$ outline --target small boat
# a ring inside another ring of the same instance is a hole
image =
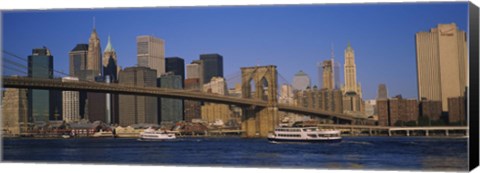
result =
[[[341,132],[338,130],[323,129],[319,129],[316,127],[280,127],[276,128],[273,134],[269,134],[268,139],[271,143],[292,142],[309,142],[307,143],[314,142],[339,142],[343,139],[340,134]]]
[[[71,138],[71,135],[65,134],[61,136],[62,138],[66,139]]]
[[[104,131],[100,130],[100,131],[93,134],[93,137],[114,137],[113,132],[111,131]]]
[[[161,141],[177,139],[174,133],[168,133],[165,131],[158,131],[152,128],[149,128],[145,130],[141,133],[140,134],[139,140],[146,141]]]

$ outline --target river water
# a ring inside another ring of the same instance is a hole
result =
[[[338,143],[296,144],[271,144],[266,139],[231,137],[222,138],[179,138],[172,142],[139,141],[135,139],[91,138],[55,139],[7,138],[3,140],[3,160],[13,162],[35,162],[76,163],[150,165],[199,166],[261,167],[280,168],[278,167],[299,168],[340,169],[408,170],[467,171],[468,163],[467,138],[402,137],[344,137],[343,141]]]

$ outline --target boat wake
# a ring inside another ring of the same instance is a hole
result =
[[[342,143],[358,144],[361,145],[372,145],[374,144],[370,142],[360,141],[342,141]]]

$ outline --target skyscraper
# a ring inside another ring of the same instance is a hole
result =
[[[111,40],[109,35],[107,45],[104,51],[103,58],[103,66],[104,76],[110,76],[110,80],[113,81],[117,81],[118,72],[118,68],[117,57],[116,52],[111,43]]]
[[[176,123],[174,122],[182,121],[184,118],[184,109],[183,100],[181,99],[163,98],[159,98],[158,101],[159,114],[158,117],[159,117],[161,122],[171,122]],[[171,72],[168,72],[164,74],[159,78],[157,78],[157,87],[164,88],[182,89],[182,84],[183,82],[180,75],[175,75]]]
[[[364,104],[362,98],[362,92],[360,84],[357,81],[356,68],[354,51],[349,42],[345,51],[344,74],[345,80],[345,84],[342,89],[344,97],[343,102],[343,109],[344,113],[349,113],[362,112],[364,109]]]
[[[87,64],[87,70],[91,70],[91,73],[95,76],[102,76],[102,60],[100,40],[96,31],[95,27],[94,27],[89,39],[88,51]],[[93,80],[95,79],[91,79],[89,80]]]
[[[360,96],[361,99],[362,95],[361,89],[360,85],[357,82],[357,77],[355,59],[354,51],[349,42],[348,45],[345,51],[345,58],[344,69],[345,83],[344,90],[343,88],[344,93],[350,92]]]
[[[52,106],[50,102],[50,90],[29,89],[28,94],[28,114],[30,118],[33,118],[33,122],[48,122],[50,115],[54,113],[50,111]],[[32,78],[36,78],[53,79],[53,57],[50,53],[50,50],[45,47],[43,48],[37,48],[32,50],[32,55],[28,56],[28,76]]]
[[[89,92],[87,92],[87,98],[86,109],[88,110],[86,114],[87,116],[83,118],[85,118],[92,122],[97,121],[107,122],[108,118],[107,111],[107,93]],[[104,83],[105,83],[105,79],[101,76],[97,76],[96,78],[95,76],[95,82]]]
[[[417,67],[418,91],[419,101],[423,98],[428,100],[441,101],[442,103],[442,112],[448,112],[448,98],[453,97],[459,97],[464,95],[464,92],[468,84],[467,75],[468,64],[467,57],[466,34],[465,32],[458,29],[455,23],[449,24],[439,24],[437,28],[433,28],[428,32],[420,32],[416,33],[416,45]]]
[[[292,84],[294,90],[304,90],[308,87],[310,87],[310,79],[308,75],[301,70],[300,71],[296,73],[293,79],[293,83]]]
[[[203,79],[204,69],[204,64],[202,60],[195,60],[190,63],[192,64],[189,64],[186,66],[187,70],[187,79],[193,79],[198,78],[200,86],[204,86],[202,85],[206,82]]]
[[[126,95],[119,95],[119,125],[125,126],[140,123],[158,123],[157,110],[157,97],[146,96]],[[147,67],[129,67],[120,71],[119,76],[119,83],[123,85],[143,87],[156,87],[156,71]]]
[[[158,77],[162,76],[160,75],[164,73],[165,73],[165,51],[164,44],[165,44],[163,40],[152,36],[143,35],[141,36],[137,36],[137,54],[138,66],[148,67],[152,69],[156,70],[157,76]]]
[[[70,58],[70,76],[76,77],[80,80],[87,80],[87,76],[89,71],[93,71],[91,70],[87,70],[87,66],[88,50],[89,45],[87,44],[78,44],[69,52]],[[79,113],[81,118],[85,118],[85,111],[87,92],[83,91],[79,91]],[[92,73],[91,77],[95,76]]]
[[[378,88],[377,99],[377,100],[384,99],[388,99],[388,95],[386,85],[384,84],[379,84]]]
[[[326,60],[322,62],[317,64],[318,71],[318,75],[319,87],[329,89],[339,89],[340,87],[340,68],[338,63],[334,61],[334,55],[333,44],[331,50],[331,55],[330,60]]]
[[[323,79],[323,84],[322,89],[326,89],[331,90],[335,88],[334,73],[334,67],[333,60],[326,60],[322,62],[323,75],[322,73]]]
[[[103,69],[106,83],[116,83],[118,80],[118,73],[120,69],[118,65],[117,56],[116,52],[112,45],[111,40],[109,35],[107,45],[104,51],[103,60]],[[106,123],[111,123],[117,119],[118,115],[118,94],[113,94],[107,93],[106,95],[105,93],[106,99]]]
[[[203,64],[203,82],[206,83],[211,82],[209,81],[213,78],[211,77],[223,77],[223,56],[222,56],[218,54],[201,54],[200,56],[200,60],[202,60]]]
[[[62,91],[62,99],[63,105],[62,103],[63,110],[62,114],[63,118],[62,119],[67,123],[75,122],[80,120],[81,119],[80,114],[80,107],[79,103],[80,97],[79,91]],[[66,77],[62,78],[62,81],[78,81],[78,78],[72,77]]]
[[[70,60],[69,65],[70,63],[69,70],[69,75],[72,76],[78,77],[80,72],[80,71],[88,69],[87,68],[87,64],[88,48],[88,44],[77,44],[69,53]]]
[[[165,62],[166,72],[173,72],[174,75],[178,75],[181,76],[182,82],[182,89],[184,85],[185,75],[185,64],[184,59],[183,59],[179,57],[167,57],[166,59],[165,57]]]

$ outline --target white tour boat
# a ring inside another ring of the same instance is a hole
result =
[[[147,128],[149,129],[144,130],[144,132],[140,133],[140,137],[139,140],[169,140],[176,139],[176,138],[175,134],[171,133],[167,133],[166,131],[156,131],[156,130],[152,128]]]
[[[338,130],[323,129],[319,129],[316,127],[280,127],[276,128],[273,134],[269,134],[268,139],[271,143],[286,142],[340,142],[342,139],[340,133],[342,133]]]

